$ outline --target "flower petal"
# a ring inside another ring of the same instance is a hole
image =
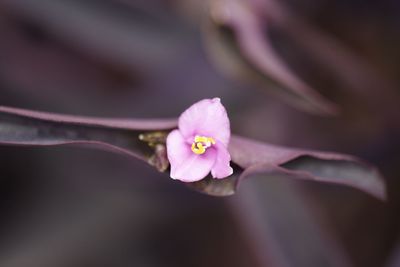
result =
[[[229,153],[226,147],[219,143],[216,144],[217,148],[217,157],[213,167],[212,166],[211,173],[214,178],[221,179],[229,176],[233,173],[233,169],[230,165],[231,158]]]
[[[221,103],[219,98],[215,98],[213,99],[204,99],[194,104],[185,111],[182,114],[179,119],[179,129],[186,140],[192,138],[196,135],[211,137],[221,142],[224,146],[228,145],[230,137],[230,122],[225,108]]]
[[[193,182],[198,181],[206,177],[210,173],[211,169],[215,163],[217,155],[216,150],[212,149],[208,149],[206,153],[201,155],[197,155],[192,153],[181,162],[175,164],[171,164],[171,172],[170,174],[171,178],[185,182]]]
[[[168,136],[166,141],[167,155],[169,161],[171,166],[171,170],[182,163],[184,161],[193,154],[193,153],[189,147],[185,140],[179,131],[180,130],[173,130]]]

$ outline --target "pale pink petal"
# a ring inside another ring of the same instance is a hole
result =
[[[169,161],[172,169],[184,161],[190,156],[193,154],[193,153],[188,145],[185,141],[179,130],[173,130],[168,136],[166,141],[167,155]]]
[[[233,170],[230,165],[231,158],[229,153],[226,147],[221,144],[216,143],[217,153],[217,157],[213,167],[212,166],[211,173],[214,178],[221,179],[231,175],[233,172]]]
[[[193,182],[198,181],[206,177],[210,173],[211,169],[215,163],[217,154],[217,151],[214,149],[208,149],[205,153],[201,155],[197,155],[193,153],[183,161],[178,164],[171,165],[171,175],[170,173],[171,178],[179,180],[185,182]]]
[[[228,145],[230,136],[230,122],[225,108],[221,103],[219,98],[212,99],[204,99],[194,104],[185,111],[182,114],[179,119],[179,129],[186,141],[191,142],[191,139],[196,135],[211,137],[219,141],[226,146]]]

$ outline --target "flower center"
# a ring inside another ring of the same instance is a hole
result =
[[[205,153],[206,149],[212,146],[212,145],[216,143],[214,139],[210,137],[200,136],[195,136],[194,142],[192,144],[191,148],[194,153],[200,155]]]

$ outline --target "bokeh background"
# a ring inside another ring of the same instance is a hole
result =
[[[267,91],[225,75],[213,63],[215,59],[207,53],[210,40],[203,26],[209,19],[208,1],[197,0],[0,0],[0,105],[71,114],[110,117],[150,118],[155,117],[175,117],[192,103],[203,98],[221,97],[230,115],[233,132],[270,143],[354,154],[376,164],[385,175],[388,189],[388,201],[383,203],[361,192],[340,186],[310,182],[258,177],[245,181],[234,197],[218,198],[200,194],[156,171],[142,162],[136,162],[114,154],[78,148],[40,148],[0,147],[0,266],[8,267],[165,266],[323,266],[400,267],[400,178],[399,104],[400,66],[400,3],[395,0],[374,1],[344,0],[304,0],[264,1],[294,16],[322,34],[317,36],[267,23],[271,40],[279,55],[297,75],[341,108],[339,116],[319,116],[298,110]],[[321,38],[331,46],[319,46]]]

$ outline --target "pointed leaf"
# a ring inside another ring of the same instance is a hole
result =
[[[301,179],[340,184],[349,186],[365,192],[379,199],[384,200],[386,196],[384,179],[377,169],[353,156],[335,153],[287,148],[263,143],[236,136],[232,136],[229,149],[233,162],[240,168],[236,168],[233,176],[223,184],[219,184],[219,180],[213,179],[208,179],[197,182],[200,184],[192,185],[196,189],[200,189],[206,193],[214,195],[219,192],[223,195],[231,195],[236,191],[239,184],[242,180],[256,174],[262,174],[267,177],[278,176]],[[213,187],[219,189],[213,191]]]

